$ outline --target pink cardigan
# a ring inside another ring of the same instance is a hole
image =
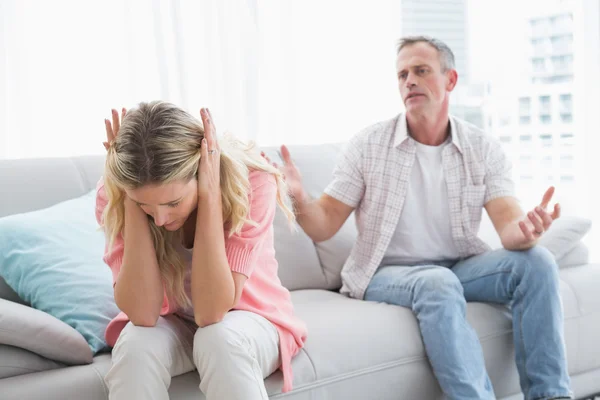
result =
[[[291,360],[304,345],[307,333],[305,324],[294,315],[290,292],[281,283],[277,274],[278,264],[275,258],[273,222],[277,206],[276,201],[277,188],[275,178],[269,173],[254,171],[249,176],[251,188],[250,195],[250,211],[249,218],[257,223],[257,227],[250,224],[244,225],[240,233],[226,238],[226,254],[232,271],[242,273],[248,277],[236,309],[250,311],[262,316],[274,324],[279,332],[281,365],[284,379],[283,392],[291,391],[293,377],[291,367]],[[108,242],[103,259],[112,271],[114,284],[120,271],[124,250],[124,242],[120,234],[116,239],[112,249],[108,249]],[[105,336],[108,344],[114,346],[122,330],[130,319],[122,311],[106,328]],[[103,180],[100,180],[97,185],[96,216],[98,223],[102,225],[102,215],[107,203]],[[177,309],[171,306],[165,293],[160,315],[173,314]]]

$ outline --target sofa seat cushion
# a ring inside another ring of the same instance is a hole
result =
[[[433,399],[443,398],[426,357],[416,319],[409,309],[390,305],[351,299],[334,292],[319,290],[292,291],[292,298],[297,314],[307,322],[309,333],[305,348],[293,359],[294,391],[281,395],[282,376],[278,371],[266,379],[267,391],[272,398],[298,399],[319,398],[371,398],[375,392],[378,399],[412,398]],[[570,374],[575,377],[574,388],[592,393],[595,385],[580,381],[585,378],[596,379],[600,370],[600,349],[596,344],[600,331],[600,297],[595,294],[600,283],[600,265],[589,264],[560,271],[561,291],[565,315],[565,334]],[[486,360],[486,367],[499,399],[516,399],[520,389],[514,359],[511,318],[507,307],[480,303],[468,303],[467,317],[480,339]],[[9,399],[22,399],[24,394],[35,396],[47,393],[61,393],[62,397],[49,398],[74,399],[81,388],[72,388],[70,383],[74,376],[88,381],[85,387],[89,388],[89,398],[107,398],[102,379],[110,369],[110,354],[94,357],[94,364],[44,372],[0,380],[0,392],[5,389]],[[170,399],[205,399],[198,391],[199,377],[194,371],[174,378],[169,391]]]
[[[361,301],[345,297],[337,293],[318,290],[292,292],[296,313],[307,322],[308,330],[308,339],[304,350],[311,361],[315,378],[314,382],[295,380],[295,387],[317,386],[339,381],[347,381],[353,392],[358,394],[362,389],[353,380],[360,376],[369,376],[368,385],[388,385],[401,392],[406,399],[413,395],[437,397],[439,389],[428,364],[417,321],[410,309],[379,303]],[[560,271],[561,294],[565,316],[565,337],[570,375],[600,369],[600,349],[597,345],[597,340],[600,335],[600,297],[596,294],[600,283],[600,265],[587,264],[582,266],[568,268]],[[498,397],[511,396],[519,391],[518,377],[514,361],[511,314],[506,306],[478,303],[467,303],[467,319],[477,333],[483,348],[487,369]],[[414,386],[409,381],[413,378],[421,380],[420,390],[431,386],[431,391],[406,393],[406,388]],[[394,371],[399,378],[395,381],[384,380],[385,370]],[[412,369],[421,371],[419,377],[409,374]]]
[[[561,288],[565,318],[565,334],[569,363],[569,371],[572,375],[600,369],[600,347],[598,343],[600,336],[600,264],[588,264],[560,270]]]
[[[437,398],[441,393],[426,356],[417,320],[410,309],[387,304],[350,299],[337,293],[322,291],[297,291],[292,294],[296,312],[306,321],[309,333],[305,348],[314,368],[316,380],[312,383],[295,381],[295,385],[326,385],[334,382],[345,383],[345,388],[338,388],[330,394],[347,395],[359,393],[367,398],[370,390],[384,385],[387,389],[384,398],[393,398],[395,393],[402,393],[401,398]],[[484,351],[491,361],[486,364],[498,396],[504,396],[518,390],[518,379],[513,362],[511,319],[506,307],[477,303],[468,303],[467,318],[479,335]],[[420,385],[414,385],[415,380],[421,381]]]
[[[0,380],[0,399],[5,400],[77,400],[81,399],[90,400],[108,400],[108,390],[104,381],[104,377],[109,370],[111,359],[110,353],[94,357],[93,363],[84,365],[70,366],[15,376]]]
[[[0,379],[26,374],[65,367],[65,365],[61,363],[45,358],[37,354],[21,348],[7,345],[0,345]]]

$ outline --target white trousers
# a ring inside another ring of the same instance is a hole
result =
[[[221,322],[203,328],[199,328],[175,315],[160,317],[155,327],[139,327],[130,323],[123,329],[112,352],[112,366],[105,378],[109,391],[109,400],[134,399],[163,400],[169,399],[168,390],[171,378],[197,369],[200,376],[200,389],[208,400],[268,399],[263,380],[280,367],[278,331],[268,320],[254,313],[243,311],[230,311]]]

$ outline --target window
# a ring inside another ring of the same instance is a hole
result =
[[[563,182],[573,182],[575,180],[573,175],[561,175],[560,179],[562,183]]]
[[[531,121],[531,117],[529,116],[520,116],[519,119],[519,123],[522,125],[526,125],[530,123]]]
[[[572,13],[567,13],[569,14],[564,14],[553,17],[550,19],[550,23],[552,26],[552,30],[556,32],[563,33],[567,32],[572,31]]]
[[[566,123],[571,123],[573,120],[572,114],[568,113],[569,114],[562,114],[561,112],[561,122]]]
[[[538,19],[531,19],[530,24],[532,28],[537,28],[544,24],[545,20],[546,19],[540,18]]]
[[[562,133],[560,136],[560,146],[569,147],[574,145],[575,143],[575,138],[573,133]]]
[[[570,94],[560,94],[559,99],[560,113],[570,114],[572,111],[572,95]]]
[[[530,164],[532,161],[532,156],[530,155],[524,154],[519,157],[520,162],[523,164]]]
[[[550,124],[552,119],[550,115],[540,115],[540,122],[543,124]]]
[[[532,140],[532,136],[530,135],[520,135],[520,142],[528,144],[530,144]]]
[[[573,55],[569,54],[570,55],[565,55],[555,56],[551,57],[551,61],[554,73],[559,74],[572,73]]]
[[[547,155],[542,158],[541,163],[542,168],[547,169],[552,169],[553,165],[553,158],[551,155]]]
[[[519,114],[525,116],[530,114],[531,108],[531,98],[529,97],[523,97],[519,98]]]
[[[573,107],[572,96],[571,94],[561,94],[559,97],[559,110],[560,114],[561,122],[566,123],[570,123],[573,121],[572,110]]]
[[[545,39],[543,38],[535,38],[531,40],[533,54],[537,56],[542,56],[545,54],[546,46]]]
[[[571,53],[572,49],[573,35],[571,34],[564,35],[559,35],[550,37],[550,41],[552,48],[552,52],[555,54],[560,54]]]
[[[535,19],[530,21],[531,33],[533,37],[545,36],[545,35],[549,28],[548,24],[548,20],[544,18],[539,18],[541,19]]]
[[[567,75],[558,75],[546,77],[533,77],[531,81],[533,82],[531,83],[562,83],[569,82],[573,81],[573,77],[572,73]]]
[[[550,114],[551,110],[551,101],[550,96],[546,95],[542,96],[540,96],[539,99],[540,115],[546,115]]]
[[[543,134],[539,136],[541,141],[542,147],[552,147],[553,142],[553,138],[551,134]]]
[[[501,143],[505,143],[506,144],[511,143],[512,139],[512,137],[510,136],[500,136],[499,139]]]
[[[545,60],[542,58],[534,58],[533,61],[533,69],[535,73],[545,72]]]
[[[561,155],[560,160],[560,166],[561,170],[565,169],[569,169],[573,168],[574,162],[574,155]]]

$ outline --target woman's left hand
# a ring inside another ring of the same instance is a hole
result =
[[[201,156],[198,168],[198,195],[200,199],[208,200],[209,199],[221,199],[220,178],[220,150],[216,136],[216,129],[210,111],[206,108],[202,108],[200,112],[204,128],[205,136],[201,144]]]

